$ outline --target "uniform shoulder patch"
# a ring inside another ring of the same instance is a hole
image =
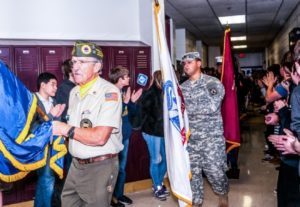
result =
[[[217,90],[215,88],[211,88],[210,91],[209,91],[211,95],[213,95],[217,94]]]
[[[105,101],[118,101],[118,94],[116,92],[113,92],[109,93],[105,93]]]
[[[213,96],[219,93],[218,92],[217,84],[213,82],[211,82],[207,83],[207,87],[206,85],[208,91],[211,96]]]

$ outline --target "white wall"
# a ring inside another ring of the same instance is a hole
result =
[[[39,44],[37,45],[45,44],[49,45],[58,44],[66,45],[73,43],[73,40],[90,40],[103,43],[115,41],[129,41],[142,42],[151,46],[152,58],[152,70],[159,69],[159,63],[153,7],[153,0],[58,0],[27,0],[23,1],[11,0],[0,0],[1,9],[0,16],[0,44]],[[164,0],[159,0],[163,16],[164,14]],[[134,47],[138,43],[132,43]]]
[[[201,63],[202,61],[202,68],[206,67],[207,65],[207,47],[203,44],[201,40],[197,40],[196,43],[196,52],[197,50],[200,54],[202,59]]]
[[[196,40],[196,39],[190,32],[183,28],[181,29],[176,29],[176,33],[175,31],[176,37],[176,58],[177,60],[181,60],[182,56],[186,53],[188,52],[192,52],[197,51]]]
[[[202,57],[202,67],[207,67],[208,65],[208,46],[206,44],[202,44],[202,55],[201,53]]]
[[[151,0],[143,0],[138,2],[139,4],[139,16],[137,17],[139,20],[139,24],[140,40],[145,43],[152,46],[151,50],[152,64],[152,71],[158,70],[159,66],[159,55],[157,46],[157,42],[155,26],[154,17],[153,5],[153,1]]]
[[[186,30],[186,52],[192,52],[197,51],[196,44],[196,39],[190,32]]]
[[[176,39],[176,33],[175,24],[173,20],[174,19],[170,19],[170,39],[171,49],[170,53],[171,53],[172,62],[176,68],[177,63],[176,65],[176,43],[175,45]]]
[[[238,55],[236,55],[234,56],[238,59],[240,67],[244,67],[259,66],[263,66],[264,60],[264,53],[245,53],[245,57],[240,59]]]
[[[221,56],[220,47],[214,46],[209,46],[208,49],[208,67],[216,67],[215,57],[220,56]]]
[[[80,0],[27,0],[23,1],[11,0],[1,0],[0,25],[1,25],[0,38],[5,39],[40,39],[63,40],[73,40],[77,39],[94,40],[140,40],[139,25],[139,0],[115,0],[111,1],[105,0],[88,0],[84,1]],[[148,0],[142,0],[146,2]]]
[[[186,30],[184,29],[176,29],[176,58],[177,60],[181,60],[182,56],[186,53]]]
[[[203,54],[202,45],[202,41],[201,40],[197,40],[196,43],[196,51],[198,51],[199,52],[202,59],[202,67],[206,67],[204,66],[203,65]]]
[[[278,34],[268,49],[268,55],[267,59],[268,61],[268,65],[270,65],[276,63],[280,63],[282,56],[283,58],[284,53],[288,51],[289,49],[289,43],[288,34],[292,29],[296,27],[300,27],[300,4],[295,10],[288,21],[285,24],[283,28]]]

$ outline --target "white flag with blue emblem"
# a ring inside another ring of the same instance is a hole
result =
[[[189,158],[187,150],[187,145],[189,130],[187,112],[186,112],[183,98],[172,64],[162,23],[162,16],[160,12],[160,6],[154,4],[155,18],[157,33],[158,44],[161,69],[163,75],[164,89],[164,134],[165,140],[168,171],[168,176],[173,194],[178,198],[179,206],[181,207],[192,206],[192,193],[190,183],[190,177],[191,179]]]

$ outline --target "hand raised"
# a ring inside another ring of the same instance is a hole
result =
[[[123,92],[123,101],[126,105],[130,100],[131,94],[131,89],[129,86],[124,94]]]
[[[275,77],[273,72],[268,72],[267,74],[263,79],[264,84],[268,86],[269,87],[273,87],[277,80],[277,77]]]
[[[135,103],[140,97],[142,95],[143,89],[141,88],[137,91],[134,90],[132,93],[131,98],[131,102]]]
[[[284,136],[282,140],[283,140],[281,144],[280,142],[276,147],[278,150],[282,152],[282,154],[297,154],[297,153],[294,149],[293,145],[296,140],[296,138],[295,137],[290,135],[285,135],[287,136]]]
[[[268,125],[276,125],[278,123],[279,119],[277,114],[275,113],[270,113],[266,115],[265,118],[265,123]]]
[[[50,109],[50,113],[51,113],[53,117],[57,117],[61,116],[61,115],[63,112],[66,106],[65,104],[58,104],[56,105]]]
[[[298,62],[295,62],[296,72],[297,70],[298,75],[300,75],[300,66]]]

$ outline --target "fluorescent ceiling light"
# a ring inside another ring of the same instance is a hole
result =
[[[238,36],[234,37],[231,37],[231,41],[243,41],[247,39],[246,36]]]
[[[237,45],[233,46],[234,49],[238,49],[247,48],[247,45]]]
[[[233,24],[238,24],[245,23],[245,15],[237,15],[233,16],[230,16],[218,17],[220,22],[221,22],[222,25]]]

